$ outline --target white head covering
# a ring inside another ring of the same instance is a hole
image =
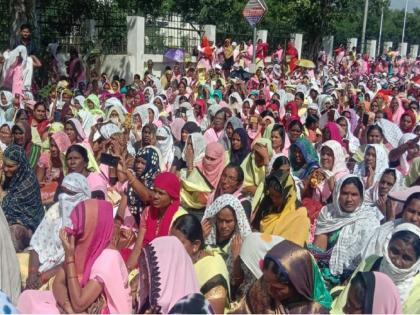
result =
[[[94,115],[92,115],[89,111],[82,109],[78,112],[77,116],[78,115],[82,121],[82,128],[86,135],[90,135],[92,127],[92,126],[96,124],[96,120]]]
[[[344,270],[353,270],[357,267],[361,260],[361,252],[367,242],[376,229],[380,224],[376,208],[370,207],[363,203],[363,190],[361,198],[361,205],[350,213],[342,211],[340,206],[339,199],[341,188],[344,182],[350,178],[355,178],[363,185],[362,181],[359,177],[352,175],[346,175],[339,179],[335,186],[333,194],[333,203],[323,207],[317,220],[315,235],[330,233],[335,231],[341,229],[336,245],[332,248],[332,254],[330,260],[330,267],[332,275],[337,275],[342,274]]]
[[[114,106],[119,107],[122,111],[124,115],[128,113],[126,109],[118,98],[114,97],[111,97],[105,101],[104,107],[104,111],[106,111],[110,108]]]
[[[380,118],[376,123],[383,131],[384,136],[388,142],[392,145],[393,148],[397,148],[400,140],[403,135],[403,134],[399,126],[392,122],[386,119],[382,118]]]
[[[260,266],[260,262],[271,248],[284,240],[284,238],[280,236],[265,234],[257,232],[253,232],[246,237],[243,241],[241,248],[240,255],[241,259],[247,267],[257,279],[261,278],[263,274]]]
[[[384,170],[380,176],[378,181],[371,187],[365,191],[365,203],[370,204],[374,206],[376,206],[377,201],[379,200],[379,184],[385,171],[391,168],[388,168]],[[396,169],[392,169],[395,173],[396,180],[394,185],[391,189],[390,192],[395,191],[400,191],[406,188],[402,174]]]
[[[122,132],[118,126],[112,123],[107,123],[101,127],[99,131],[102,136],[105,140],[109,140],[114,134]]]
[[[79,104],[79,105],[83,107],[83,105],[86,99],[85,98],[83,95],[79,95],[73,98],[75,99],[72,101],[73,105],[74,103],[75,105],[74,100],[77,100]]]
[[[164,138],[164,140],[157,140],[157,146],[159,149],[162,155],[164,168],[161,169],[166,170],[170,170],[174,157],[174,144],[172,134],[170,128],[167,126],[162,126],[157,129],[157,131],[156,136]]]
[[[384,170],[388,168],[389,167],[389,163],[388,154],[382,144],[368,144],[365,149],[364,156],[365,156],[368,149],[372,147],[375,150],[376,154],[376,163],[374,179],[374,183],[378,182]],[[368,175],[366,175],[366,171],[365,162],[363,161],[357,164],[356,163],[355,169],[353,173],[356,175],[364,177]]]
[[[409,170],[410,167],[407,160],[407,156],[408,154],[406,150],[400,158],[400,163],[401,169],[404,174],[407,174]],[[402,135],[398,143],[398,146],[400,146],[417,137],[417,135],[413,133],[406,133]],[[420,146],[420,140],[418,143],[418,146]],[[389,130],[385,131],[388,132],[388,131]]]
[[[204,212],[203,221],[209,218],[212,228],[209,235],[205,241],[209,245],[215,245],[217,241],[216,238],[216,215],[223,209],[228,206],[234,210],[237,222],[234,233],[239,233],[243,237],[245,237],[252,232],[244,209],[241,203],[237,198],[230,194],[223,194],[216,199]]]
[[[0,91],[0,94],[4,94],[5,98],[6,98],[7,104],[5,105],[1,102],[0,101],[0,106],[4,108],[7,108],[11,106],[12,104],[13,98],[13,94],[9,91],[5,90],[1,90],[3,91]]]
[[[59,237],[59,230],[64,226],[68,227],[72,226],[70,215],[72,211],[78,203],[91,198],[91,194],[86,177],[78,173],[71,173],[63,178],[62,187],[77,194],[71,195],[64,192],[59,194],[58,200],[58,204],[50,208],[36,230],[31,240],[30,245],[37,253],[39,257],[40,265],[39,271],[42,272],[50,269],[58,265],[64,261],[64,252],[61,241]]]
[[[132,120],[133,120],[135,115],[139,115],[141,120],[142,128],[147,124],[149,123],[149,115],[147,106],[143,105],[140,105],[135,108],[132,114]]]
[[[338,173],[349,173],[349,171],[346,164],[346,156],[347,154],[344,149],[339,142],[338,142],[334,140],[328,140],[322,144],[321,149],[322,151],[322,147],[326,147],[330,148],[333,152],[334,156],[334,160],[333,167],[332,171],[326,170],[327,174],[327,175],[332,176],[336,175]]]
[[[199,133],[196,132],[189,135],[188,138],[191,138],[194,154],[194,166],[195,166],[204,158],[206,145],[207,145],[206,141],[203,135]],[[186,154],[188,139],[187,142],[182,152],[182,158],[185,162],[186,160]]]
[[[359,139],[354,136],[351,130],[351,125],[350,121],[347,117],[343,116],[342,117],[346,120],[347,124],[347,128],[345,140],[346,138],[349,142],[349,150],[352,154],[356,152],[360,147],[360,143]]]
[[[404,303],[410,292],[412,288],[414,277],[420,269],[420,259],[417,260],[410,268],[406,269],[400,269],[395,266],[392,262],[388,254],[388,247],[392,236],[398,232],[403,231],[409,231],[420,237],[420,228],[410,223],[404,223],[399,225],[389,234],[385,240],[383,248],[383,253],[384,255],[380,267],[379,271],[384,273],[388,275],[393,281],[397,288],[400,294],[401,303]]]

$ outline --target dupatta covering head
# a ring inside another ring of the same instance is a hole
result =
[[[420,157],[416,157],[418,158],[413,159],[412,163],[410,167],[406,178],[405,179],[405,183],[407,187],[410,187],[414,185],[417,181],[420,175]]]
[[[289,158],[293,172],[293,175],[301,179],[309,175],[312,171],[314,169],[319,167],[319,161],[317,153],[313,145],[308,139],[304,138],[299,138],[290,146],[289,153]],[[296,160],[295,151],[298,148],[301,152],[305,161],[304,165],[299,168],[298,164]]]
[[[397,148],[400,140],[403,135],[403,134],[400,128],[394,123],[389,120],[384,118],[381,118],[375,123],[383,130],[387,132],[384,132],[384,136],[387,141],[387,142],[391,144],[393,148]]]
[[[390,277],[383,273],[379,272],[373,272],[374,278],[374,289],[372,310],[372,314],[402,314],[403,312],[398,291],[394,283]]]
[[[186,124],[184,119],[182,118],[175,118],[171,124],[170,125],[171,130],[174,137],[177,142],[181,141],[181,136],[182,130],[185,125]]]
[[[66,228],[67,232],[75,237],[75,258],[76,270],[81,286],[84,287],[88,282],[92,267],[95,261],[99,256],[109,245],[111,240],[113,227],[113,208],[111,203],[103,200],[90,199],[80,203],[75,207],[70,216],[73,228]]]
[[[97,115],[104,116],[104,112],[100,109],[100,101],[98,97],[94,94],[90,94],[85,100],[83,105],[83,109],[89,112],[93,115]],[[93,103],[94,104],[94,108],[90,109],[88,103],[89,101]]]
[[[153,183],[157,175],[160,171],[159,155],[157,151],[154,147],[149,146],[138,150],[135,157],[136,160],[135,163],[140,159],[146,160],[146,165],[142,174],[138,179],[149,189],[153,190]],[[143,209],[143,203],[137,193],[132,186],[133,185],[128,185],[127,192],[127,204],[129,208],[131,213],[134,217],[138,225],[140,221],[141,212]]]
[[[386,150],[383,145],[379,144],[368,144],[365,149],[364,156],[366,158],[367,151],[371,148],[375,149],[376,157],[376,163],[374,179],[374,183],[379,181],[382,174],[389,166],[389,161],[388,154]],[[367,176],[366,171],[366,165],[364,160],[355,166],[354,174],[360,176],[365,177]]]
[[[334,140],[338,142],[344,149],[345,147],[345,146],[342,140],[343,138],[341,134],[339,125],[337,123],[333,122],[328,122],[324,127],[324,129],[326,129],[329,131],[330,135],[330,140]]]
[[[65,176],[61,185],[74,194],[69,194],[62,191],[58,197],[59,202],[58,209],[52,207],[48,211],[46,215],[33,235],[30,244],[33,249],[38,255],[40,264],[39,272],[44,272],[58,265],[64,261],[64,250],[59,236],[59,232],[62,227],[72,227],[72,223],[70,217],[72,211],[76,205],[85,200],[91,198],[91,194],[86,177],[78,173],[72,173]]]
[[[151,205],[149,209],[149,213],[146,219],[146,233],[144,238],[143,245],[146,245],[158,236],[166,236],[168,235],[172,220],[180,205],[180,196],[181,184],[179,179],[175,174],[168,172],[163,172],[156,176],[154,183],[154,189],[158,188],[164,190],[172,199],[172,201],[165,211],[162,217],[160,217],[160,210]]]
[[[287,240],[284,240],[273,247],[266,255],[264,265],[266,265],[266,261],[269,260],[273,262],[282,271],[299,294],[310,302],[316,302],[328,309],[331,308],[332,298],[324,282],[320,272],[316,264],[309,251]]]
[[[167,314],[177,302],[188,295],[200,292],[199,286],[192,261],[181,242],[175,236],[163,236],[155,239],[143,249],[139,259],[140,271],[140,282],[139,311],[143,311],[147,304],[151,307],[155,306],[160,307],[163,314]]]
[[[78,138],[77,142],[81,142],[87,138],[87,136],[79,120],[75,118],[71,118],[66,121],[66,123],[72,124],[73,129],[75,129],[77,134],[77,138]]]
[[[255,159],[255,154],[256,154],[254,149],[257,144],[268,147],[267,148],[268,153],[270,160],[273,153],[272,151],[271,140],[263,138],[259,138],[252,146],[252,151],[248,155],[242,162],[241,167],[244,172],[244,187],[254,186],[258,186],[263,181],[265,177],[266,171],[264,166],[260,167],[257,167]]]
[[[7,193],[2,202],[2,208],[8,221],[9,225],[18,224],[23,224],[34,232],[44,216],[44,211],[42,205],[39,185],[34,172],[30,167],[27,159],[25,150],[21,147],[12,143],[4,152],[4,159],[13,164],[17,165],[17,169],[6,188]]]
[[[52,140],[53,139],[57,146],[61,154],[64,154],[71,145],[70,139],[64,131],[57,131],[51,135]]]
[[[244,209],[240,201],[235,197],[230,194],[223,194],[216,199],[204,212],[203,221],[206,219],[209,219],[212,226],[211,230],[208,237],[206,239],[206,244],[211,245],[216,245],[217,241],[216,234],[217,234],[216,217],[219,212],[223,209],[228,207],[233,211],[236,221],[235,230],[233,234],[238,233],[243,237],[245,237],[252,232]]]
[[[219,143],[213,142],[208,144],[207,145],[205,151],[205,155],[201,162],[198,163],[197,167],[205,179],[210,183],[213,188],[216,188],[224,168],[225,162],[224,164],[225,158],[223,145]]]
[[[174,143],[173,138],[170,127],[166,126],[162,126],[157,129],[156,137],[157,136],[158,137],[157,144],[157,146],[161,152],[163,159],[164,160],[160,162],[163,162],[167,169],[168,170],[169,170],[172,164],[174,157]]]
[[[234,134],[236,134],[240,137],[241,143],[241,147],[239,150],[235,150],[231,147],[231,163],[235,164],[236,165],[241,165],[241,164],[249,153],[250,151],[250,147],[249,138],[247,133],[245,129],[241,128],[238,128],[234,130]]]
[[[188,139],[190,139],[192,144],[194,156],[193,160],[194,166],[195,166],[202,161],[205,154],[206,144],[205,138],[204,137],[201,133],[195,132],[196,133],[189,134]],[[182,153],[182,158],[185,162],[186,160],[186,153],[188,140],[184,147]]]
[[[362,189],[361,196],[361,204],[352,212],[346,212],[342,210],[339,201],[342,186],[350,180],[358,181],[363,188],[363,183],[359,177],[354,175],[346,175],[338,180],[334,188],[333,197],[333,203],[323,207],[317,220],[315,235],[325,234],[333,232],[341,229],[337,242],[333,248],[331,257],[329,261],[332,275],[338,275],[342,274],[344,270],[354,270],[357,266],[361,259],[360,255],[366,243],[370,239],[376,228],[380,225],[376,208],[367,205],[363,203],[364,189]]]
[[[348,175],[349,171],[346,164],[346,154],[345,150],[340,143],[334,140],[330,140],[328,141],[327,141],[322,144],[321,150],[321,152],[323,147],[327,147],[332,150],[332,151],[334,155],[334,160],[333,167],[331,171],[333,176],[339,173],[344,173]]]
[[[415,276],[418,272],[420,267],[420,257],[409,269],[401,269],[395,266],[389,256],[388,251],[389,244],[392,238],[396,233],[404,231],[413,233],[420,239],[420,228],[413,224],[409,223],[402,223],[395,228],[386,238],[383,245],[383,258],[380,266],[379,271],[389,276],[397,287],[399,294],[400,300],[403,305],[412,290],[413,285],[413,281]]]
[[[243,126],[242,122],[238,117],[234,116],[232,116],[232,117],[228,119],[225,125],[224,132],[222,136],[218,142],[222,144],[223,145],[225,150],[229,150],[231,147],[231,139],[229,139],[227,135],[226,130],[229,124],[230,124],[233,130],[235,130],[239,128],[243,128]]]
[[[240,255],[241,259],[247,267],[258,280],[263,274],[261,268],[261,263],[269,250],[274,246],[284,240],[284,238],[280,236],[275,236],[268,234],[256,232],[251,232],[243,241],[241,248]]]

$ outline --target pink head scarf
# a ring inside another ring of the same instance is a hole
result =
[[[57,131],[59,132],[55,132],[51,137],[53,139],[57,146],[60,152],[61,153],[65,153],[67,150],[71,145],[70,139],[69,138],[66,133],[62,131]]]
[[[214,188],[216,188],[225,165],[224,161],[225,157],[224,153],[224,148],[222,144],[213,142],[208,144],[205,151],[205,156],[201,162],[196,166],[202,174],[212,186]]]
[[[160,306],[162,314],[167,314],[178,301],[188,295],[200,292],[199,286],[192,261],[181,242],[175,236],[165,236],[157,238],[144,248],[140,257],[140,272],[144,271],[148,272],[149,284],[148,290],[140,290],[140,294],[139,298],[140,304],[140,310],[144,305],[144,303],[148,300],[151,306]],[[142,295],[142,292],[147,292],[147,296]]]
[[[82,140],[81,141],[77,141],[79,144],[79,142],[83,142],[87,137],[81,124],[80,121],[74,118],[70,118],[72,119],[68,119],[66,123],[70,123],[75,129],[78,135],[78,138]]]
[[[330,134],[330,140],[334,140],[338,142],[342,147],[346,149],[345,145],[342,140],[341,131],[340,133],[340,128],[337,123],[333,122],[328,122],[325,126],[324,128],[329,130]]]
[[[181,141],[181,137],[182,129],[186,123],[184,119],[180,118],[175,118],[173,122],[172,122],[170,126],[173,135],[177,141]]]
[[[89,199],[78,204],[73,210],[70,216],[73,228],[66,228],[67,233],[72,235],[76,238],[75,247],[75,258],[76,270],[81,286],[84,287],[88,282],[92,267],[97,258],[110,243],[113,229],[113,209],[112,204],[103,200]]]
[[[372,314],[402,314],[402,308],[400,300],[400,296],[398,290],[393,282],[386,274],[378,272],[374,272],[375,280],[375,285],[373,303]]]

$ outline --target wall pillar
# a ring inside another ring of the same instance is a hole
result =
[[[353,47],[356,47],[357,49],[358,39],[359,38],[348,38],[347,41],[347,48],[346,46],[347,51],[351,51]]]
[[[293,33],[295,34],[291,34],[292,41],[293,41],[298,52],[299,58],[300,59],[301,57],[303,41],[303,34],[299,33]]]
[[[401,57],[406,57],[407,53],[408,44],[405,42],[403,42],[399,44],[399,48],[398,49]]]
[[[326,53],[328,57],[328,59],[332,59],[333,58],[334,44],[334,36],[328,36],[323,38],[323,46],[324,50]]]
[[[418,55],[419,49],[419,45],[411,45],[410,48],[410,54],[412,58],[416,58]]]
[[[208,39],[214,43],[216,42],[216,26],[214,25],[204,25],[203,28],[204,32]]]
[[[368,54],[369,58],[375,58],[376,56],[376,51],[377,41],[375,40],[367,40],[366,49],[366,53]]]
[[[268,30],[257,30],[257,42],[260,38],[265,43],[267,42],[268,34]]]
[[[146,60],[144,60],[145,42],[145,18],[137,16],[127,16],[127,26],[128,30],[127,39],[127,54],[133,56],[134,64],[132,68],[135,74],[139,74],[143,76],[145,65]]]
[[[393,49],[392,48],[393,46],[393,42],[387,41],[388,42],[384,42],[384,49],[383,53],[387,53],[389,48]]]

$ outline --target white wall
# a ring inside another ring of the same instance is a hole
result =
[[[124,78],[128,83],[132,82],[134,76],[135,64],[134,56],[128,55],[105,55],[101,57],[101,73],[103,72],[107,73],[108,77],[111,77],[116,74],[120,76],[120,78]]]

